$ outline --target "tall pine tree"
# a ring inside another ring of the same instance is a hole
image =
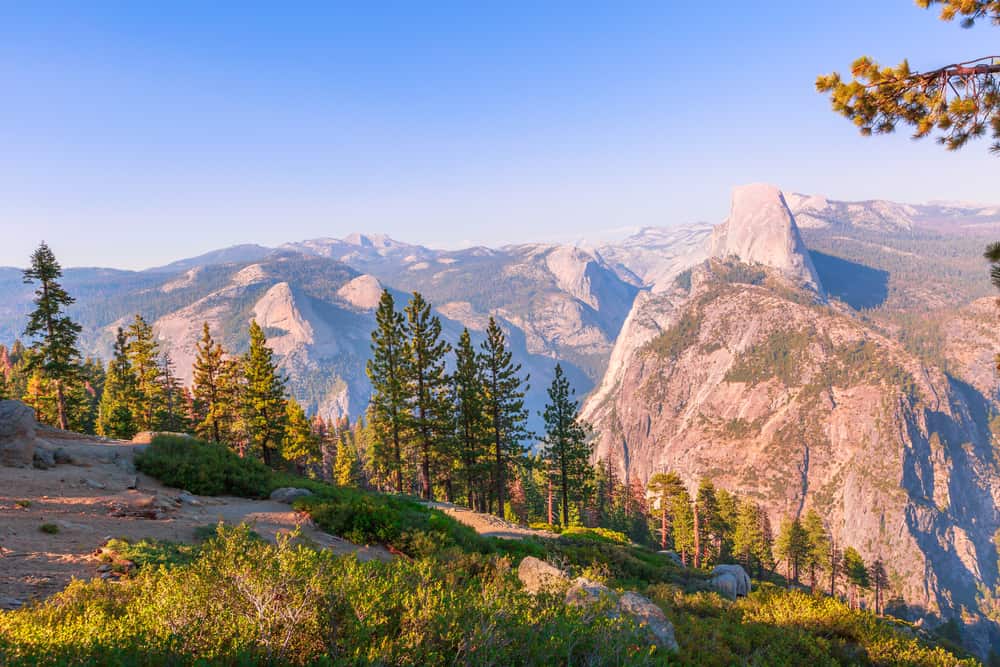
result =
[[[279,462],[279,454],[287,420],[285,402],[285,378],[278,373],[272,350],[267,346],[265,334],[256,320],[252,320],[249,329],[250,347],[243,361],[243,372],[245,382],[242,405],[249,446],[261,455],[266,465],[276,467]]]
[[[127,352],[135,380],[134,403],[132,407],[133,416],[139,431],[156,431],[160,426],[163,397],[162,370],[159,363],[159,345],[156,340],[152,328],[141,315],[137,314],[126,332],[128,339]]]
[[[97,432],[102,436],[121,439],[131,439],[137,430],[132,410],[134,403],[135,379],[127,352],[128,341],[124,331],[120,326],[117,330],[112,359],[108,364],[103,392],[100,400]]]
[[[409,375],[409,354],[404,327],[404,318],[395,308],[393,297],[388,290],[383,290],[376,313],[376,328],[372,334],[372,358],[366,363],[366,373],[372,385],[372,394],[369,412],[369,426],[376,435],[375,451],[377,462],[391,474],[396,494],[403,492],[402,471],[403,467],[402,450],[407,418],[407,379]]]
[[[481,510],[485,491],[483,487],[484,459],[486,455],[487,422],[485,418],[483,399],[483,381],[478,357],[472,343],[468,329],[464,329],[456,346],[455,371],[453,377],[453,394],[455,418],[455,439],[466,489],[468,507]]]
[[[524,406],[527,376],[523,381],[520,376],[521,366],[512,362],[512,355],[507,346],[506,337],[494,318],[490,317],[480,356],[484,387],[484,406],[488,421],[487,431],[492,450],[493,479],[497,516],[503,518],[507,473],[511,462],[523,456],[524,450],[521,442],[531,435],[526,427],[528,413]]]
[[[548,391],[549,400],[542,414],[545,424],[546,431],[542,439],[542,453],[550,473],[554,477],[561,496],[562,526],[568,526],[570,501],[579,499],[592,450],[587,441],[590,431],[588,425],[579,419],[579,404],[560,364],[556,364],[553,379]]]
[[[40,381],[47,381],[53,389],[57,425],[64,430],[69,426],[66,396],[68,387],[78,381],[80,357],[78,346],[78,336],[82,328],[64,312],[75,301],[62,287],[59,281],[62,275],[61,267],[49,247],[43,241],[31,257],[31,266],[23,272],[23,281],[29,284],[37,282],[34,302],[35,308],[31,313],[23,335],[33,340],[27,356],[27,371],[38,374]]]
[[[441,320],[432,314],[430,304],[424,300],[420,293],[415,292],[406,308],[406,320],[405,331],[408,338],[407,348],[409,352],[407,392],[410,402],[408,421],[419,459],[421,492],[423,498],[429,500],[433,497],[431,470],[431,460],[448,446],[447,432],[450,421],[451,406],[448,399],[449,379],[446,370],[446,356],[451,347],[441,338]]]
[[[198,422],[195,426],[196,433],[203,438],[217,443],[223,441],[226,402],[222,394],[222,386],[225,352],[221,345],[214,340],[211,334],[208,322],[204,322],[202,336],[196,346],[196,356],[193,367],[192,391],[195,402]]]

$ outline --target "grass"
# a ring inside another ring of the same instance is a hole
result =
[[[49,534],[57,534],[61,531],[58,525],[51,523],[45,523],[40,525],[39,530],[44,533]]]

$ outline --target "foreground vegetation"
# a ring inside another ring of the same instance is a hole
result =
[[[219,446],[184,438],[160,436],[138,460],[140,468],[166,482],[204,493],[260,497],[281,486],[307,487],[315,494],[297,502],[319,525],[359,542],[386,544],[401,553],[393,562],[362,562],[318,549],[299,536],[285,536],[275,545],[262,540],[247,526],[219,526],[199,545],[114,540],[104,548],[110,561],[134,563],[119,583],[77,581],[51,599],[18,611],[0,613],[0,665],[160,665],[164,664],[299,665],[702,665],[977,664],[929,643],[904,624],[894,624],[831,599],[763,584],[747,598],[733,603],[710,591],[703,571],[675,566],[666,556],[635,545],[612,531],[575,528],[552,540],[507,541],[483,537],[444,514],[411,499],[330,485],[274,471]],[[654,648],[628,617],[604,614],[605,609],[568,607],[559,594],[527,595],[513,573],[522,555],[543,557],[570,572],[643,593],[662,607],[674,625],[680,650],[670,655]]]

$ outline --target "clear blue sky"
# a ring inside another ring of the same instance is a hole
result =
[[[906,134],[864,140],[812,89],[816,74],[845,69],[862,53],[894,64],[907,55],[916,69],[995,53],[1000,29],[985,24],[966,31],[905,0],[722,2],[551,2],[269,3],[174,2],[68,3],[2,2],[0,14],[0,265],[22,265],[39,239],[46,238],[64,264],[140,268],[239,242],[266,243],[380,230],[404,240],[446,246],[584,237],[603,229],[723,219],[731,186],[748,181],[771,181],[788,190],[851,198],[1000,200],[1000,159],[990,156],[984,141],[950,155],[931,142],[913,143]]]

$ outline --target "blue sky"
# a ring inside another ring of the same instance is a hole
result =
[[[142,268],[239,242],[267,244],[366,230],[435,246],[586,238],[614,228],[723,219],[733,184],[768,180],[785,189],[847,199],[999,201],[1000,159],[990,156],[983,141],[952,155],[929,141],[912,142],[906,133],[865,140],[812,89],[816,74],[845,69],[862,53],[893,64],[907,56],[916,70],[993,53],[1000,29],[985,24],[966,31],[905,0],[571,3],[552,2],[376,3],[20,3],[0,1],[0,265],[21,265],[43,237],[66,266],[91,265]]]

